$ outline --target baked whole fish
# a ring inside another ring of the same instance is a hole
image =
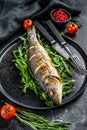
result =
[[[36,32],[35,27],[33,24],[27,31],[27,33],[29,44],[28,54],[29,62],[28,60],[29,66],[28,64],[29,68],[29,69],[36,80],[40,86],[43,90],[44,91],[46,92],[56,105],[57,104],[61,104],[62,100],[62,82],[60,77],[49,56],[45,49],[44,48],[42,44],[40,44],[36,36]]]

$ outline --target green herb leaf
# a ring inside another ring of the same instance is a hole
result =
[[[14,50],[13,53],[14,57],[13,62],[14,62],[16,67],[19,69],[21,78],[21,83],[24,85],[20,88],[22,88],[24,93],[25,93],[29,90],[33,90],[36,95],[42,100],[44,101],[46,105],[51,106],[55,105],[54,104],[53,101],[51,101],[46,93],[44,92],[43,91],[38,84],[30,72],[29,73],[28,66],[28,58],[26,52],[26,51],[28,47],[28,40],[26,36],[26,35],[24,36],[20,36],[20,38],[23,42],[24,43],[20,45],[17,50]],[[64,58],[57,53],[52,47],[47,44],[43,38],[41,38],[40,34],[37,34],[37,37],[40,43],[42,43],[44,47],[48,53],[54,64],[54,65],[56,68],[59,74],[60,75],[63,82],[63,96],[64,96],[70,93],[72,88],[75,81],[75,80],[72,79],[72,71],[71,71],[69,66]]]
[[[17,112],[15,116],[16,116],[18,120],[19,120],[23,123],[31,127],[32,128],[34,129],[32,130],[68,130],[68,128],[67,128],[70,124],[70,122],[66,121],[55,121],[53,122],[47,119],[43,116],[41,115],[37,115],[37,114],[32,112],[32,111],[19,108],[15,108],[17,109]]]

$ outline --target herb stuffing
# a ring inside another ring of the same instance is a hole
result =
[[[26,51],[28,47],[28,40],[26,36],[26,35],[24,36],[20,36],[20,38],[23,42],[24,43],[20,45],[17,50],[14,50],[13,53],[14,58],[13,61],[15,64],[15,65],[20,72],[21,80],[22,85],[23,83],[23,92],[26,93],[28,92],[26,91],[33,90],[36,95],[42,100],[44,101],[47,106],[52,106],[54,105],[53,101],[50,100],[48,96],[39,86],[37,82],[31,74],[28,69],[28,58],[26,52]],[[72,72],[69,67],[65,59],[66,58],[64,58],[57,53],[50,45],[46,43],[44,39],[39,35],[41,34],[37,34],[37,37],[40,43],[42,43],[44,47],[48,53],[54,64],[54,65],[56,68],[58,72],[61,77],[63,84],[63,96],[64,96],[70,93],[72,88],[75,81],[76,80],[72,79]]]

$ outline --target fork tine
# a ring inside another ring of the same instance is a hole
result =
[[[76,63],[73,65],[73,67],[78,74],[84,75],[84,72],[78,67]]]
[[[82,74],[87,75],[87,70],[81,67],[82,66],[77,66],[79,67],[79,70]]]
[[[81,63],[81,61],[80,63],[78,57],[74,56],[75,57],[71,58],[75,66],[74,66],[80,74],[82,74],[87,75],[87,71],[83,66]]]
[[[83,75],[87,75],[87,70],[85,70],[81,67],[79,67],[79,66],[75,64],[76,65],[73,65],[75,70],[80,74]]]
[[[77,66],[79,73],[82,74],[87,75],[87,70],[84,70],[81,66]]]
[[[87,70],[84,70],[82,67],[82,70],[85,76],[86,74],[87,76]]]
[[[78,66],[79,71],[85,74],[87,74],[86,70],[82,63],[78,57],[77,58],[76,56],[75,61],[77,64],[77,68]]]

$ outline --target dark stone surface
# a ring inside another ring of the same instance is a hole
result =
[[[71,103],[63,107],[57,108],[59,109],[51,110],[39,111],[38,113],[42,114],[47,118],[51,120],[59,120],[59,119],[63,120],[67,120],[71,122],[72,123],[69,129],[70,130],[87,130],[87,87],[84,92],[75,100]],[[87,1],[85,0],[84,1],[80,0],[67,0],[67,2],[65,3],[69,4],[74,7],[78,7],[82,11],[80,15],[77,18],[83,26],[82,27],[73,38],[85,52],[87,55]],[[26,126],[21,123],[18,122],[15,118],[10,121],[4,121],[0,116],[0,130],[31,130],[30,128]],[[1,94],[0,95],[0,99],[2,104],[3,104],[3,98]],[[64,1],[66,0],[62,0],[60,1]]]

